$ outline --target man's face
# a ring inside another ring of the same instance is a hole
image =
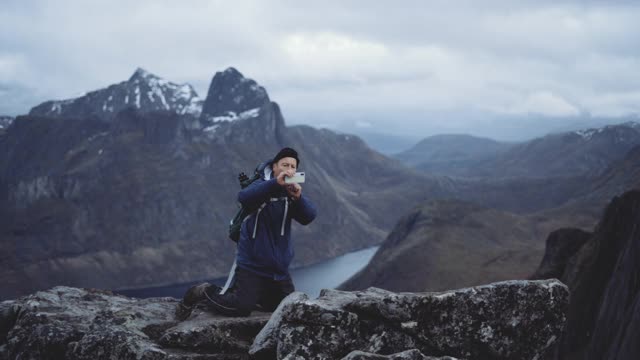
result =
[[[297,159],[290,157],[284,157],[277,162],[272,165],[273,174],[276,179],[280,173],[285,172],[289,176],[293,176],[296,171],[297,167]]]

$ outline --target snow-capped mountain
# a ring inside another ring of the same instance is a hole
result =
[[[607,125],[599,128],[595,128],[583,129],[571,132],[580,136],[585,140],[592,140],[595,136],[612,135],[618,135],[617,140],[621,142],[624,141],[624,135],[629,133],[629,129],[634,130],[640,134],[640,123],[633,121],[629,121],[624,123],[611,125]]]
[[[445,136],[434,136],[426,139],[411,149],[395,156],[400,160],[428,173],[452,176],[493,178],[571,176],[578,174],[587,175],[596,175],[605,170],[609,164],[624,157],[627,152],[635,146],[640,145],[640,122],[629,121],[624,123],[574,131],[550,134],[517,144],[504,144],[485,139],[481,141],[465,135]]]
[[[200,116],[203,102],[190,84],[178,84],[168,81],[139,67],[128,80],[91,92],[77,98],[57,101],[47,101],[31,109],[29,115],[40,115],[58,117],[79,117],[94,115],[108,121],[112,120],[117,112],[129,107],[134,107],[142,112],[159,111],[157,110],[172,111],[181,115],[187,114],[196,117]]]
[[[14,118],[15,117],[7,116],[0,116],[0,129],[5,129],[13,122]]]

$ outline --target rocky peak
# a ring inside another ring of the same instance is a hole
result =
[[[141,68],[137,68],[128,80],[104,88],[90,92],[80,97],[76,98],[58,101],[48,101],[31,109],[30,115],[39,115],[55,117],[85,117],[94,115],[110,123],[118,112],[126,108],[133,107],[143,112],[162,111],[170,111],[182,115],[191,115],[198,118],[202,108],[202,101],[190,84],[177,84],[164,79]]]
[[[136,80],[141,81],[146,81],[149,79],[160,79],[159,77],[140,67],[138,67],[131,76],[128,81],[131,82],[135,82]]]
[[[230,121],[258,116],[260,109],[270,104],[270,99],[265,89],[253,80],[244,77],[239,71],[232,67],[220,72],[216,72],[210,85],[207,97],[203,105],[201,119],[209,122]]]
[[[274,314],[257,312],[246,318],[229,318],[209,313],[202,303],[185,322],[177,322],[172,315],[178,300],[171,298],[133,299],[106,291],[59,286],[14,300],[0,302],[0,358],[85,359],[103,358],[136,359],[396,359],[540,359],[552,348],[564,325],[569,294],[566,286],[556,280],[541,281],[510,281],[438,293],[395,293],[374,288],[356,292],[324,290],[316,300],[310,300],[304,293],[295,292],[284,299]]]

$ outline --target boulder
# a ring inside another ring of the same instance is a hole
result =
[[[0,359],[119,359],[249,359],[248,350],[255,336],[269,319],[270,314],[258,312],[248,318],[229,318],[212,314],[201,308],[196,309],[187,321],[181,323],[172,318],[177,301],[173,298],[136,299],[114,294],[108,291],[58,286],[46,291],[39,292],[19,299],[0,303]]]
[[[566,286],[556,279],[539,281],[507,281],[481,286],[437,293],[395,293],[375,288],[352,292],[333,290],[323,290],[319,298],[292,302],[286,305],[278,315],[282,317],[277,336],[277,359],[341,359],[356,350],[385,355],[416,349],[428,356],[449,356],[468,359],[540,359],[549,351],[563,329],[569,298],[569,292]]]
[[[317,299],[310,299],[303,293],[298,292],[288,295],[274,313],[254,312],[250,317],[226,317],[213,314],[200,304],[186,321],[178,322],[173,316],[177,298],[159,298],[136,299],[101,290],[59,286],[14,300],[0,302],[0,359],[176,359],[188,360],[217,359],[422,359],[540,359],[552,347],[564,324],[569,293],[566,286],[556,280],[538,281],[510,281],[438,293],[396,293],[374,288],[355,292],[324,290]]]
[[[393,360],[456,360],[456,358],[451,357],[447,356],[443,357],[434,357],[426,356],[416,349],[413,349],[394,354],[388,355],[381,355],[360,351],[354,351],[350,353],[345,357],[341,360],[386,360],[384,359]]]

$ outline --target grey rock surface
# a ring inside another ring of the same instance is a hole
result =
[[[345,357],[342,360],[409,360],[456,360],[456,358],[451,357],[447,356],[441,357],[436,357],[426,356],[416,349],[411,349],[413,350],[409,350],[389,355],[381,355],[360,351],[354,351],[350,353]]]
[[[171,298],[134,299],[106,291],[59,286],[14,300],[0,302],[0,359],[330,359],[541,359],[554,343],[564,323],[568,294],[566,286],[556,280],[540,281],[511,281],[439,293],[394,293],[374,288],[356,292],[325,290],[315,301],[298,292],[291,294],[273,314],[256,312],[250,317],[224,317],[211,313],[200,305],[185,322],[177,322],[172,315],[178,300]]]
[[[228,318],[212,314],[198,308],[187,321],[181,323],[173,319],[173,311],[178,300],[171,298],[134,299],[104,291],[58,286],[46,291],[42,291],[19,299],[0,303],[0,359],[217,359],[248,359],[248,348],[255,336],[269,319],[270,313],[257,313],[247,318]]]
[[[300,292],[294,292],[281,301],[280,305],[276,309],[268,322],[255,338],[249,352],[252,355],[265,358],[268,357],[273,358],[275,355],[275,349],[277,345],[277,335],[283,319],[281,315],[284,308],[287,304],[308,300],[308,296],[304,293]]]
[[[319,299],[294,302],[285,306],[282,311],[282,324],[279,328],[277,350],[278,359],[301,357],[307,359],[339,359],[356,350],[380,354],[389,354],[416,349],[429,356],[451,356],[468,359],[540,359],[547,353],[559,336],[564,325],[570,293],[566,286],[557,280],[539,281],[509,281],[438,293],[395,293],[371,287],[365,291],[348,292],[335,290],[323,290]]]

